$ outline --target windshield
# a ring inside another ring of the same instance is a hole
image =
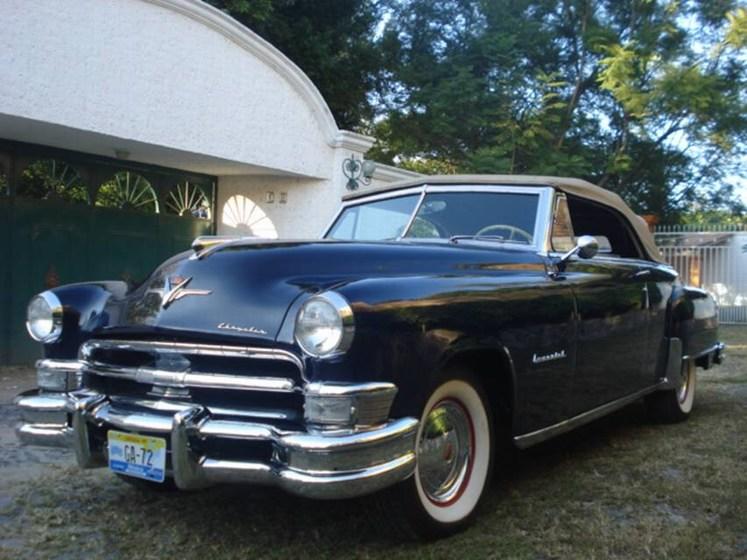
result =
[[[410,220],[420,195],[414,195],[366,203],[346,208],[338,218],[328,234],[328,238],[351,240],[378,240],[395,239],[401,237],[427,239],[451,239],[455,237],[480,237],[500,242],[529,245],[533,245],[539,195],[535,193],[493,192],[430,192],[424,197],[411,224]]]
[[[338,218],[326,237],[334,239],[347,240],[377,240],[396,239],[403,235],[418,202],[420,194],[406,196],[376,201],[347,207]]]

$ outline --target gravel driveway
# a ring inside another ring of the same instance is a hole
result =
[[[74,459],[69,452],[63,449],[21,446],[14,433],[15,424],[20,420],[18,413],[12,402],[14,397],[20,392],[36,387],[36,373],[30,368],[7,367],[0,369],[0,469],[2,473],[0,480],[0,504],[7,504],[14,487],[20,482],[35,478],[40,475],[47,469],[52,469],[56,466],[73,466]]]

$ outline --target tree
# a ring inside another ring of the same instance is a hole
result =
[[[278,48],[304,71],[320,90],[340,127],[355,129],[371,119],[373,113],[367,94],[374,89],[381,63],[380,52],[373,39],[374,29],[380,18],[375,0],[207,0],[213,5],[225,11]]]
[[[386,11],[387,23],[379,43],[388,63],[376,99],[381,111],[373,131],[381,140],[375,155],[411,168],[433,161],[460,171],[553,174],[581,176],[620,193],[638,213],[657,214],[662,221],[676,221],[697,200],[701,208],[740,208],[727,177],[745,151],[747,136],[746,57],[747,11],[728,0],[667,1],[655,0],[389,0]]]

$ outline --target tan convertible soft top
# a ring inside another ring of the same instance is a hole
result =
[[[551,186],[569,194],[591,200],[613,208],[625,217],[638,236],[648,257],[652,260],[665,263],[644,220],[633,212],[617,194],[581,179],[548,176],[506,175],[434,175],[394,183],[378,188],[359,191],[345,195],[342,200],[348,201],[374,194],[388,192],[423,185],[473,185],[480,184],[522,186]]]

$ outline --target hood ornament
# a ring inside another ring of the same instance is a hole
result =
[[[185,278],[175,276],[164,279],[164,291],[161,302],[162,309],[166,309],[174,302],[188,296],[206,296],[211,294],[213,290],[195,289],[187,289],[186,287],[192,279],[192,277]]]

